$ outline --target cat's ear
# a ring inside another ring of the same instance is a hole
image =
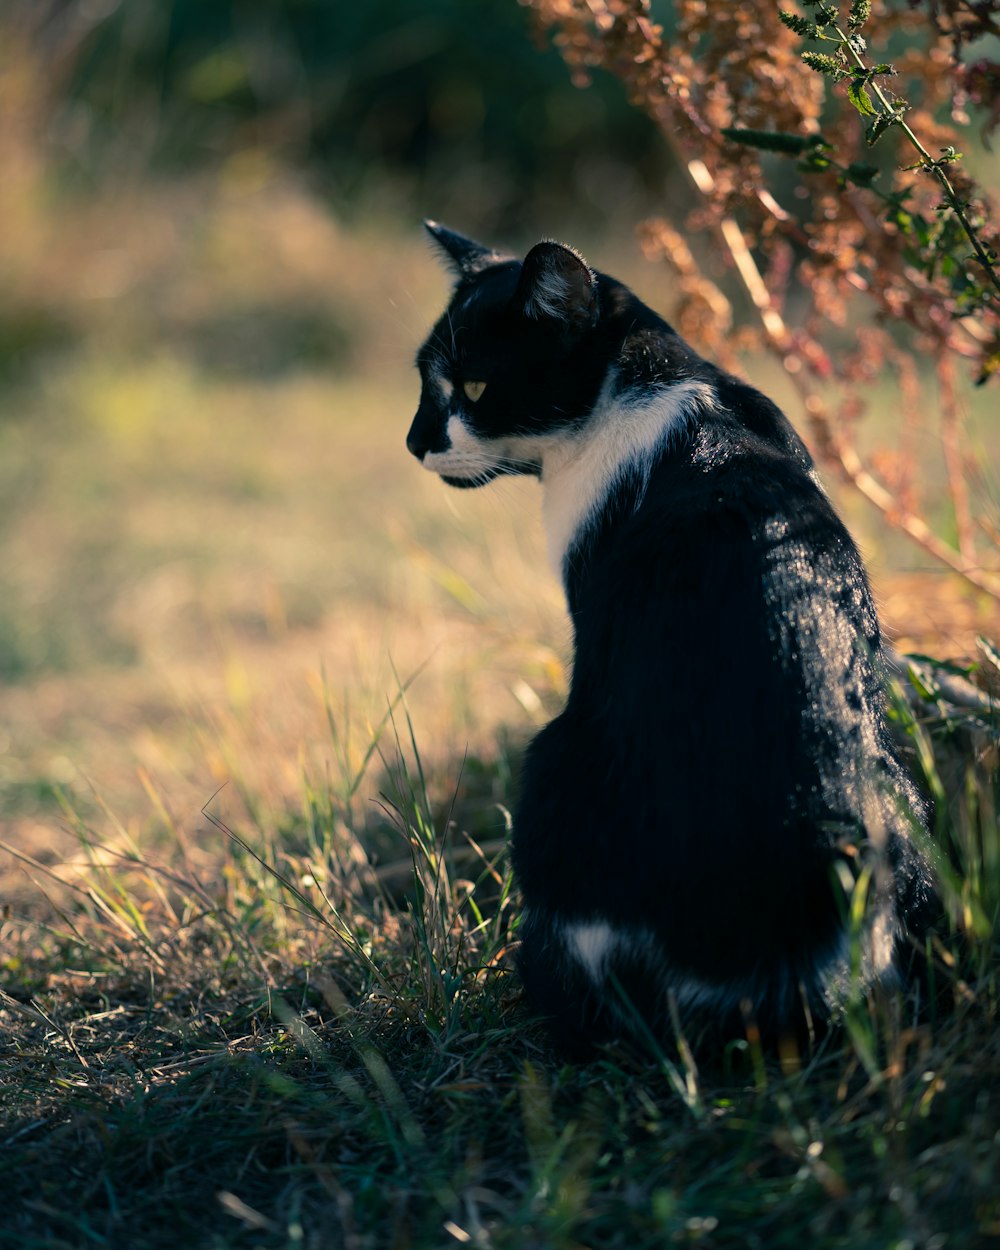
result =
[[[543,241],[530,250],[524,261],[513,304],[526,316],[539,321],[554,320],[575,331],[587,330],[597,318],[597,292],[595,275],[581,255],[567,246],[551,241]]]
[[[423,224],[435,244],[440,250],[448,264],[460,279],[469,278],[501,259],[500,255],[492,249],[452,231],[432,220],[424,220]]]

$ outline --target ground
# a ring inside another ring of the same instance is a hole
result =
[[[5,381],[0,441],[0,818],[3,822],[0,1035],[3,1209],[18,1212],[0,1243],[30,1246],[638,1246],[696,1242],[709,1246],[977,1247],[1000,1232],[995,1168],[1000,1078],[994,936],[1000,885],[994,721],[911,691],[917,720],[900,724],[941,803],[949,921],[932,956],[954,1005],[911,1026],[892,1003],[855,1003],[845,1031],[814,1057],[765,1058],[749,1043],[698,1067],[683,1050],[611,1052],[589,1068],[566,1067],[524,1011],[510,963],[517,914],[502,847],[521,745],[564,698],[569,634],[558,584],[546,566],[535,482],[501,482],[485,492],[450,493],[415,464],[402,443],[417,397],[410,356],[444,297],[444,280],[418,241],[381,222],[352,233],[334,225],[300,189],[231,186],[87,218],[85,333],[23,361]],[[885,624],[898,649],[974,661],[977,635],[998,636],[996,607],[885,534],[862,505],[829,483],[868,554]]]

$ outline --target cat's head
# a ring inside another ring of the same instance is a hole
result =
[[[416,356],[422,382],[420,404],[407,438],[407,447],[428,468],[456,487],[477,487],[502,474],[539,474],[546,444],[580,422],[593,403],[604,372],[588,349],[599,320],[598,280],[587,264],[573,249],[551,241],[539,242],[522,261],[495,251],[431,222],[424,224],[458,280],[449,305]]]

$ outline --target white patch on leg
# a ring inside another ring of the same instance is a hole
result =
[[[606,963],[617,942],[618,936],[607,922],[596,922],[576,923],[567,926],[564,933],[565,942],[570,951],[583,966],[593,981],[599,984],[603,981]]]
[[[681,1006],[713,1005],[717,1000],[727,998],[733,992],[729,986],[714,986],[690,975],[677,973],[669,964],[657,938],[645,928],[628,929],[616,928],[606,921],[589,921],[568,924],[563,928],[562,937],[568,952],[584,969],[596,987],[605,988],[613,959],[622,957],[639,962],[646,970],[650,982],[659,986],[664,995],[673,995]]]

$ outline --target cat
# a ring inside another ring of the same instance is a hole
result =
[[[720,1040],[754,1031],[768,1044],[808,1045],[858,988],[896,981],[909,929],[921,933],[933,908],[932,874],[919,845],[928,813],[887,728],[879,625],[860,555],[822,487],[806,447],[779,408],[755,389],[700,357],[667,323],[617,280],[593,270],[574,249],[552,241],[539,242],[521,262],[429,221],[424,224],[458,280],[450,302],[416,357],[423,388],[406,446],[422,465],[456,488],[472,488],[511,473],[540,477],[549,558],[564,587],[575,642],[572,681],[564,710],[533,739],[526,753],[511,842],[512,865],[523,899],[518,968],[531,1008],[547,1018],[558,1045],[576,1055],[621,1036],[667,1037],[678,1025],[691,1037]],[[850,909],[865,896],[862,917]]]

